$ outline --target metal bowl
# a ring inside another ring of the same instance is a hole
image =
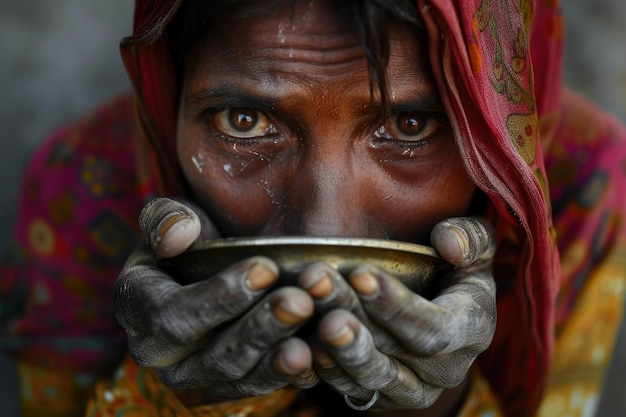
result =
[[[335,268],[345,276],[358,266],[364,264],[376,265],[402,280],[413,291],[422,292],[432,279],[453,267],[437,255],[436,251],[431,247],[410,243],[388,240],[357,238],[345,238],[298,236],[278,237],[225,238],[194,243],[187,251],[178,256],[161,260],[159,266],[174,276],[183,284],[195,282],[209,278],[239,261],[255,256],[265,256],[275,261],[279,265],[281,281],[289,282],[308,264],[319,261],[323,261]]]

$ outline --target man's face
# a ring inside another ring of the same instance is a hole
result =
[[[208,36],[191,49],[185,62],[177,132],[178,155],[192,191],[225,236],[278,235],[307,235],[385,238],[427,243],[431,227],[441,219],[466,214],[475,187],[466,175],[429,68],[426,46],[411,29],[398,25],[390,28],[391,54],[388,72],[392,113],[388,119],[382,119],[376,93],[371,100],[370,83],[364,51],[356,39],[339,21],[324,2],[298,2],[268,16],[223,22],[217,35]]]

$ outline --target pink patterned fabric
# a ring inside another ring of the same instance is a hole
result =
[[[112,286],[125,260],[138,242],[137,217],[142,202],[137,196],[135,149],[136,129],[132,99],[128,96],[116,100],[72,126],[57,131],[33,155],[23,176],[13,244],[2,265],[0,285],[0,321],[3,336],[0,340],[0,347],[34,368],[74,375],[72,382],[78,389],[89,387],[97,376],[110,371],[124,354],[125,336],[114,320],[111,305]],[[58,390],[53,383],[46,385],[44,376],[33,374],[42,390],[31,395],[54,395]]]

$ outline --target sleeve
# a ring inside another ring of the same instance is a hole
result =
[[[139,206],[134,195],[132,106],[129,99],[115,101],[72,126],[62,129],[48,139],[31,157],[22,178],[12,245],[0,268],[0,348],[18,361],[23,416],[35,415],[60,416],[83,415],[87,394],[97,377],[108,372],[122,357],[125,345],[124,335],[115,322],[111,306],[112,287],[121,267],[139,239],[135,224]]]

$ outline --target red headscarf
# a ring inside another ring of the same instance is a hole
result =
[[[543,153],[552,139],[561,101],[561,59],[563,35],[558,0],[418,0],[419,11],[427,29],[432,68],[469,175],[492,202],[487,215],[496,227],[498,251],[494,268],[498,287],[498,328],[492,345],[479,359],[482,370],[490,380],[503,408],[515,416],[530,415],[538,404],[546,384],[552,352],[556,292],[559,281],[559,260],[554,238]],[[183,181],[176,157],[175,132],[177,96],[172,59],[169,51],[166,28],[183,0],[136,0],[134,35],[124,39],[121,46],[123,58],[137,96],[137,111],[143,130],[139,166],[145,197],[156,194],[181,194]]]

